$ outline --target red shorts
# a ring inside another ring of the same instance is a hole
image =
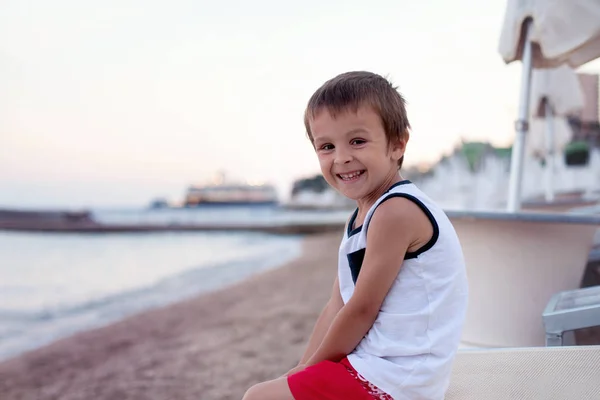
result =
[[[393,400],[391,396],[379,389],[359,375],[345,357],[338,363],[330,361],[324,361],[309,367],[288,377],[288,384],[291,392],[295,400],[371,400],[375,399],[386,400]]]

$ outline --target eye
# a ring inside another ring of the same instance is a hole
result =
[[[328,143],[327,144],[323,144],[320,148],[320,150],[324,150],[326,151],[331,150],[335,147],[332,144]]]
[[[366,140],[359,138],[354,138],[356,139],[352,139],[350,143],[353,145],[361,145],[366,143]]]

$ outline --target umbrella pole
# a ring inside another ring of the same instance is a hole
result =
[[[520,95],[520,101],[518,119],[515,124],[516,134],[512,150],[507,208],[507,212],[517,212],[520,208],[521,185],[524,156],[525,139],[529,128],[529,113],[531,82],[532,68],[532,45],[529,39],[531,26],[531,20],[525,21],[524,36],[524,44],[522,62],[522,77]]]
[[[549,102],[545,101],[545,133],[546,155],[545,160],[546,160],[544,173],[545,177],[545,198],[546,202],[550,202],[554,201],[553,179],[555,154],[554,153],[554,119],[552,108]]]

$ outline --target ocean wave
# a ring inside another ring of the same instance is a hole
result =
[[[77,332],[106,325],[137,313],[176,302],[232,284],[260,271],[266,270],[282,264],[300,254],[300,240],[265,241],[264,246],[260,245],[260,237],[247,237],[243,240],[246,245],[255,247],[252,251],[246,253],[244,258],[240,259],[201,265],[164,278],[151,285],[95,298],[73,304],[65,304],[34,310],[13,310],[0,307],[0,361],[24,351],[32,349]]]

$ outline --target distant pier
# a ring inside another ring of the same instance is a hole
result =
[[[266,223],[262,222],[250,223],[216,223],[212,222],[202,223],[141,223],[137,224],[125,223],[102,223],[95,220],[90,212],[86,211],[77,212],[63,211],[38,211],[0,210],[0,230],[9,231],[59,233],[86,233],[90,234],[131,233],[176,232],[211,231],[246,231],[279,234],[313,234],[332,231],[342,231],[344,222],[318,222],[314,221],[298,222],[272,222]]]

